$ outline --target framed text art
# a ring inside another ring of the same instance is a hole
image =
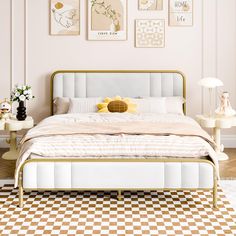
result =
[[[80,0],[50,0],[50,34],[53,35],[79,35],[80,33]]]
[[[88,0],[88,40],[127,40],[127,0]]]
[[[193,24],[193,0],[169,0],[169,26],[192,26]]]
[[[163,0],[139,0],[139,10],[163,10]]]
[[[136,47],[141,48],[163,48],[165,45],[165,21],[162,19],[139,19],[141,20],[136,20]]]

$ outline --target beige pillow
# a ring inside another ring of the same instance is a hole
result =
[[[56,115],[60,114],[64,114],[68,113],[70,101],[71,100],[67,97],[58,97],[54,99],[53,106],[54,104],[53,109],[53,114]]]

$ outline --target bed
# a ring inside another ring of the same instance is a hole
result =
[[[214,151],[209,147],[211,155],[206,155],[196,158],[178,155],[174,157],[164,155],[165,152],[160,153],[161,146],[158,150],[158,159],[154,151],[149,157],[144,153],[149,151],[148,144],[144,146],[143,157],[135,153],[126,156],[126,152],[115,157],[107,155],[103,158],[92,158],[93,154],[83,147],[87,145],[85,140],[89,136],[89,142],[98,142],[110,143],[102,135],[106,127],[100,128],[95,139],[92,132],[98,128],[92,122],[79,137],[82,145],[71,152],[69,146],[65,148],[67,140],[72,147],[77,140],[73,141],[73,127],[83,130],[79,121],[87,118],[86,114],[80,115],[74,114],[70,115],[66,114],[49,117],[46,122],[49,128],[55,125],[55,133],[47,132],[42,124],[38,129],[42,128],[41,132],[45,132],[45,139],[39,135],[35,137],[30,137],[30,130],[28,135],[35,143],[25,140],[26,145],[21,149],[21,157],[18,158],[14,185],[19,187],[19,206],[23,208],[23,192],[35,190],[40,191],[76,190],[80,191],[89,190],[115,190],[118,194],[118,199],[122,199],[122,191],[128,190],[132,191],[141,190],[160,190],[183,189],[194,190],[198,189],[211,190],[213,197],[213,206],[217,207],[217,189],[218,167],[217,161],[214,157]],[[178,71],[57,71],[51,75],[51,88],[52,94],[51,101],[52,115],[53,115],[53,101],[59,97],[76,98],[103,97],[119,95],[123,97],[141,98],[146,97],[182,97],[186,99],[186,83],[184,75]],[[177,119],[171,115],[163,116],[159,118],[142,115],[135,115],[136,122],[141,117],[149,125],[150,119],[159,120],[144,131],[143,142],[154,142],[162,146],[161,139],[171,138],[175,140],[179,135],[149,136],[155,134],[155,128],[165,120]],[[134,138],[138,145],[142,137],[138,131],[141,126],[136,126],[131,115],[127,118],[137,133],[130,132],[130,127],[120,125],[120,130],[125,130],[125,137]],[[45,149],[58,145],[59,141],[67,153],[66,158],[59,152],[63,149],[58,150],[58,155],[52,152],[47,155]],[[99,117],[92,113],[89,119],[100,119],[100,124],[110,119],[109,115]],[[185,135],[181,140],[180,147],[190,144],[191,136]],[[116,139],[121,135],[107,130],[106,137]],[[70,121],[77,121],[67,130],[61,131],[62,124],[71,124]],[[37,146],[43,139],[45,150],[37,148],[35,152],[32,147]],[[204,140],[204,135],[199,134],[198,140],[205,145],[211,145]],[[191,123],[190,118],[180,115],[180,120]],[[183,113],[186,114],[186,103],[182,104]],[[115,120],[121,121],[122,115],[116,115]],[[135,141],[128,139],[123,144]],[[173,145],[170,139],[170,150]],[[87,154],[81,156],[82,151]],[[55,137],[59,140],[56,144]],[[82,134],[84,139],[80,139]],[[170,121],[167,128],[171,125]],[[58,122],[57,126],[54,122]]]

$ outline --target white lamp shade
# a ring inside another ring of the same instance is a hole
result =
[[[214,88],[218,87],[223,86],[223,82],[217,78],[211,77],[207,77],[202,79],[201,79],[198,84],[203,87],[210,88]]]

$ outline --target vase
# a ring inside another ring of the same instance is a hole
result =
[[[26,109],[24,101],[20,101],[19,104],[18,108],[17,109],[17,114],[16,116],[17,120],[21,121],[25,120],[27,116],[26,113]]]

